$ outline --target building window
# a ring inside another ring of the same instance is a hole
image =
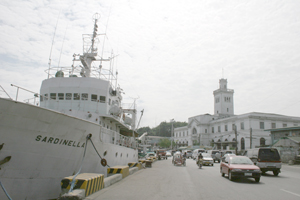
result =
[[[221,132],[221,128],[222,127],[218,126],[218,132]]]
[[[243,138],[241,138],[241,150],[245,150],[245,139]]]
[[[264,129],[264,122],[260,122],[260,129]]]
[[[287,124],[285,123],[283,123],[283,127],[287,127]]]
[[[228,128],[226,124],[225,127],[225,131],[228,131]]]
[[[60,100],[64,100],[64,93],[58,93],[58,99]]]
[[[49,100],[48,99],[48,94],[43,95],[45,96],[45,101]]]
[[[229,108],[227,108],[227,112],[229,112]]]
[[[214,133],[214,127],[212,127],[212,133]]]
[[[205,129],[205,133],[207,133],[207,129]]]
[[[272,129],[275,129],[276,127],[276,123],[272,123],[271,126]]]
[[[235,130],[235,124],[232,124],[232,130]]]
[[[260,138],[260,146],[265,146],[265,138]]]
[[[198,133],[197,132],[197,131],[194,127],[193,129],[193,135]]]
[[[240,125],[242,130],[244,130],[244,122],[240,122],[242,123]]]

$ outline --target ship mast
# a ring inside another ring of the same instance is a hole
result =
[[[79,58],[83,66],[83,67],[80,74],[84,77],[90,77],[91,75],[91,63],[96,60],[97,52],[97,48],[95,48],[95,44],[97,36],[97,31],[98,27],[97,23],[99,18],[100,18],[100,14],[96,13],[93,17],[94,21],[94,28],[93,33],[94,34],[86,36],[89,38],[86,38],[85,34],[83,37],[84,46],[83,44],[83,54],[82,56],[81,54]]]

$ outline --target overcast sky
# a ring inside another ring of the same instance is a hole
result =
[[[131,103],[137,97],[138,119],[142,108],[145,112],[139,127],[149,126],[153,127],[164,121],[187,121],[189,117],[207,113],[214,114],[214,104],[213,91],[219,88],[219,79],[223,77],[228,80],[228,89],[234,89],[234,111],[236,115],[252,112],[260,112],[273,113],[300,117],[300,0],[189,0],[74,0],[52,1],[38,0],[0,0],[0,7],[0,85],[15,99],[17,90],[9,84],[14,84],[38,93],[41,82],[46,79],[51,46],[57,21],[58,21],[52,53],[52,65],[58,65],[61,51],[60,66],[71,66],[74,53],[82,53],[82,34],[93,32],[93,13],[101,14],[98,32],[105,32],[105,27],[111,45],[118,56],[117,63],[119,83],[127,95],[123,102]],[[26,99],[32,97],[20,91],[20,98]],[[1,98],[6,95],[0,92]]]

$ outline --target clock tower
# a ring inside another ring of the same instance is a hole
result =
[[[222,79],[219,80],[219,89],[218,89],[213,92],[214,96],[214,115],[222,116],[227,115],[231,116],[234,115],[234,107],[233,96],[234,90],[230,89],[227,88],[227,79],[222,78]]]

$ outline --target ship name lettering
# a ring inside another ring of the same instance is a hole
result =
[[[44,137],[41,135],[37,135],[39,136],[36,136],[35,140],[38,141],[39,141],[47,143],[63,145],[77,147],[82,147],[82,149],[85,145],[85,143],[75,142],[77,141],[63,139],[50,137],[46,136]]]

